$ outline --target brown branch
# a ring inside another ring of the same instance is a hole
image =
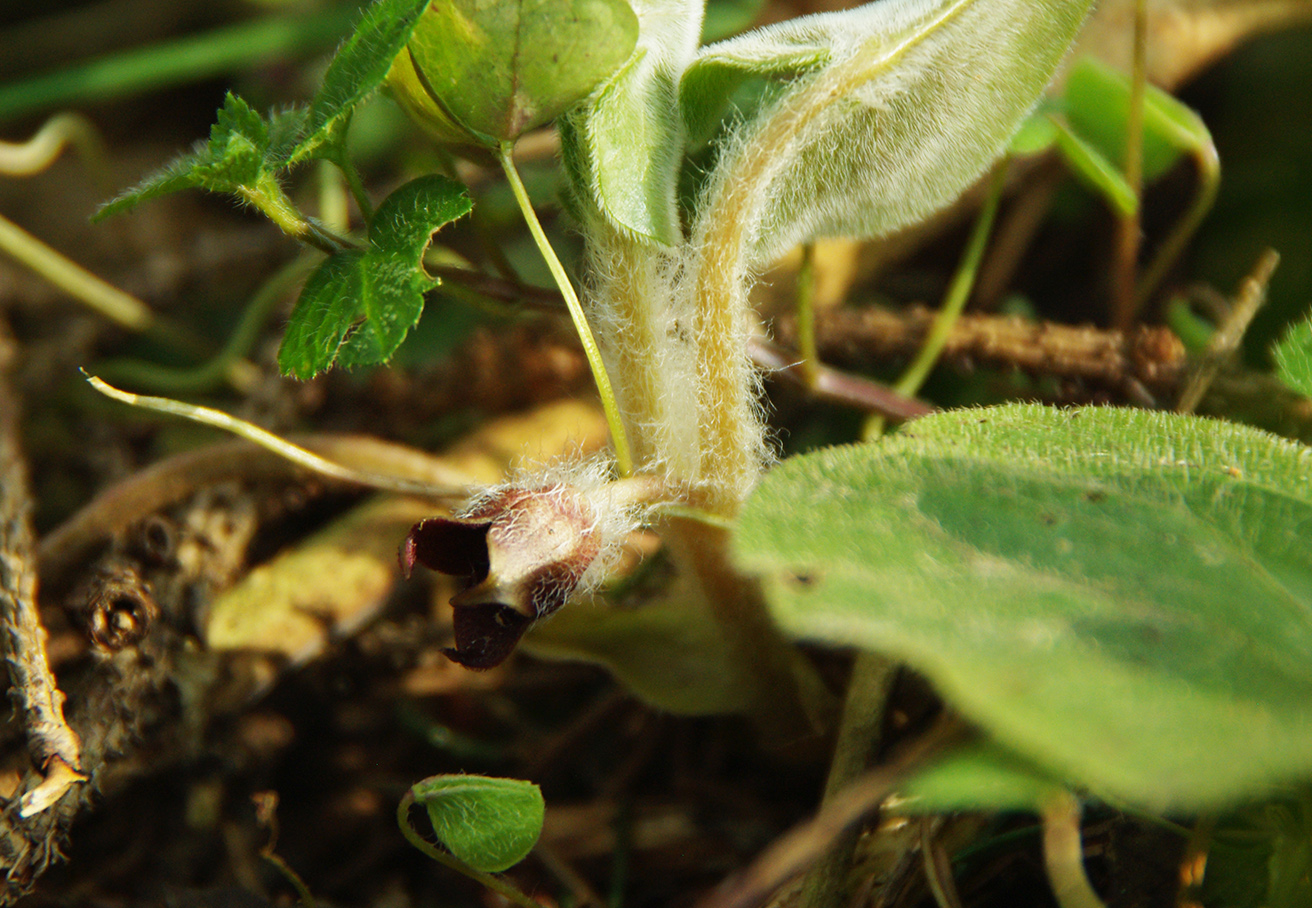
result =
[[[1157,393],[1176,388],[1185,370],[1185,351],[1179,339],[1166,327],[1140,326],[1127,334],[1085,326],[1069,326],[994,315],[965,314],[957,321],[941,356],[948,365],[967,368],[985,366],[1016,369],[1031,374],[1073,379],[1120,389],[1132,380]],[[871,307],[867,308],[832,308],[817,313],[817,334],[821,354],[826,361],[845,368],[862,368],[910,358],[923,343],[936,313],[921,306],[899,312]],[[792,341],[793,324],[782,318],[775,328],[785,344]]]

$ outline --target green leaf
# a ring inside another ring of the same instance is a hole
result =
[[[1052,410],[1034,406],[1009,406],[928,416],[882,444],[830,450],[788,461],[767,476],[744,510],[736,543],[742,567],[762,574],[776,620],[794,636],[881,651],[923,672],[955,707],[986,729],[999,743],[1065,780],[1153,809],[1211,807],[1251,797],[1281,782],[1312,777],[1312,473],[1312,450],[1251,429],[1196,418],[1128,410]]]
[[[1066,119],[1084,141],[1097,148],[1103,157],[1112,162],[1123,162],[1127,141],[1126,127],[1130,100],[1130,78],[1091,57],[1083,57],[1071,68],[1064,91]],[[1211,144],[1210,134],[1198,115],[1172,96],[1152,85],[1146,85],[1144,93],[1143,128],[1143,176],[1146,182],[1156,179],[1176,164],[1183,153],[1206,147]]]
[[[1312,903],[1312,812],[1312,791],[1305,787],[1270,802],[1247,806],[1230,815],[1219,818],[1212,833],[1200,895],[1203,904],[1233,908],[1304,908]]]
[[[625,229],[673,247],[682,237],[677,200],[678,178],[684,144],[683,124],[676,107],[680,75],[696,54],[703,4],[698,0],[635,0],[633,6],[639,21],[637,48],[622,69],[562,128],[562,146],[576,186],[584,187],[596,208]]]
[[[1054,146],[1057,140],[1057,126],[1050,115],[1051,109],[1049,105],[1043,104],[1030,115],[1013,138],[1008,149],[1010,154],[1016,156],[1026,156],[1048,151]]]
[[[844,32],[858,16],[852,11],[847,13],[829,13],[788,20],[703,48],[683,76],[679,88],[679,102],[682,117],[693,141],[703,141],[712,135],[735,94],[743,84],[755,78],[785,83],[829,61]],[[861,16],[870,16],[872,6],[861,7]]]
[[[533,655],[551,659],[581,661],[606,667],[626,689],[647,704],[678,715],[718,715],[747,712],[752,694],[733,666],[724,635],[693,590],[689,578],[681,576],[672,581],[669,588],[635,606],[611,607],[579,603],[554,615],[551,621],[537,623],[520,646]]]
[[[425,806],[438,839],[456,857],[478,870],[486,872],[500,872],[523,860],[536,844],[544,822],[545,806],[539,787],[527,781],[468,775],[444,775],[431,777],[415,784],[412,789],[415,800]]]
[[[1064,789],[1060,784],[1039,768],[1010,752],[990,743],[982,742],[967,745],[937,760],[917,773],[899,789],[887,807],[898,814],[928,814],[972,810],[1022,810],[1039,811],[1047,800]]]
[[[707,106],[702,96],[723,97],[727,80],[736,73],[798,73],[766,108],[750,116],[720,159],[698,216],[717,211],[722,197],[751,199],[751,209],[734,212],[751,229],[754,265],[768,262],[799,241],[826,235],[881,235],[921,219],[954,199],[1001,153],[1041,95],[1088,12],[1092,0],[907,0],[899,3],[876,2],[857,9],[808,17],[705,48],[684,82],[682,104],[690,125]],[[702,64],[718,71],[716,76],[698,73]]]
[[[1122,173],[1097,147],[1083,139],[1066,124],[1054,118],[1049,118],[1054,127],[1056,144],[1074,175],[1105,200],[1122,218],[1136,212],[1139,206],[1139,198]]]
[[[335,254],[324,261],[307,281],[291,317],[279,351],[279,365],[284,373],[305,380],[337,363],[348,368],[386,362],[421,316],[425,293],[439,283],[424,271],[421,260],[434,231],[469,212],[472,205],[463,187],[441,176],[430,175],[409,182],[392,193],[379,207],[370,225],[368,248]]]
[[[429,0],[379,0],[368,7],[352,34],[336,53],[325,74],[323,82],[311,103],[306,126],[307,134],[289,156],[289,163],[295,163],[317,155],[339,144],[353,109],[384,84],[395,57],[402,52]]]
[[[634,50],[638,35],[638,18],[625,0],[451,0],[430,5],[417,24],[392,79],[394,94],[422,121],[436,110],[440,117],[433,126],[439,135],[455,130],[452,140],[491,147],[545,124],[588,95],[620,68]]]
[[[1307,397],[1312,397],[1312,316],[1291,326],[1273,349],[1273,355],[1276,362],[1278,375],[1287,386]]]
[[[92,218],[97,221],[132,208],[144,201],[189,188],[201,188],[215,192],[235,193],[243,186],[253,186],[265,173],[271,142],[269,124],[240,97],[231,92],[226,95],[224,105],[219,111],[208,142],[181,156],[137,186],[102,207]],[[297,114],[293,111],[278,118],[276,135],[279,142],[285,142],[286,133],[297,128]]]

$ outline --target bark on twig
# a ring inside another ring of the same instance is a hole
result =
[[[19,445],[17,403],[4,370],[0,368],[0,635],[10,681],[10,695],[20,716],[33,759],[44,775],[40,783],[23,794],[18,807],[19,816],[26,819],[51,807],[72,786],[84,780],[81,770],[81,742],[63,717],[64,698],[49,667],[46,652],[46,634],[36,607],[35,537],[30,521],[32,505],[29,493],[27,470]]]
[[[1088,382],[1119,389],[1132,380],[1155,392],[1176,388],[1185,370],[1185,349],[1177,337],[1167,327],[1141,326],[1128,333],[1085,326],[1070,326],[1003,316],[966,314],[959,319],[943,349],[942,360],[958,367],[986,366],[1018,369],[1027,373]],[[873,308],[832,308],[816,314],[819,349],[825,361],[848,369],[910,358],[922,344],[936,313],[919,306],[901,312]],[[792,343],[792,321],[784,319],[775,328],[785,343]]]

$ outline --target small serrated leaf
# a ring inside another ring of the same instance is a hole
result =
[[[305,137],[288,157],[291,164],[316,156],[340,142],[344,128],[356,106],[383,85],[395,57],[402,52],[429,0],[379,0],[367,8],[351,36],[340,47],[329,66],[321,86],[311,103],[306,122]]]
[[[482,872],[500,872],[523,860],[535,845],[541,832],[545,814],[545,804],[538,786],[522,780],[466,775],[444,775],[429,778],[415,784],[411,789],[415,800],[426,808],[438,839],[456,857]]]
[[[370,225],[368,248],[332,255],[309,277],[293,312],[279,352],[279,365],[284,374],[306,380],[337,362],[347,368],[386,362],[421,316],[426,292],[438,284],[422,267],[423,254],[434,232],[470,211],[472,204],[462,186],[436,174],[419,178],[398,188],[380,205]]]
[[[1308,317],[1290,327],[1273,349],[1273,355],[1277,365],[1278,374],[1282,382],[1302,395],[1312,398],[1312,317]]]
[[[380,204],[369,226],[369,241],[378,254],[407,259],[418,265],[433,233],[445,225],[469,213],[472,204],[463,186],[439,175],[425,175],[400,186]]]
[[[219,193],[237,193],[244,187],[254,187],[279,164],[279,156],[300,129],[303,113],[294,109],[274,115],[272,123],[268,122],[238,95],[229,91],[212,127],[209,140],[171,162],[162,169],[102,207],[92,218],[97,221],[130,209],[145,201],[190,188],[200,188]]]
[[[278,354],[279,367],[284,374],[304,381],[325,370],[335,361],[343,341],[359,320],[359,305],[363,290],[363,266],[364,252],[354,250],[330,256],[307,279],[288,324]]]

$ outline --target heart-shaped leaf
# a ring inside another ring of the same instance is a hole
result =
[[[990,732],[999,743],[1068,781],[1152,808],[1205,808],[1254,796],[1279,783],[1312,777],[1312,478],[1312,450],[1248,428],[1195,418],[1126,410],[1053,410],[1031,405],[928,416],[884,443],[829,450],[788,461],[767,476],[744,510],[736,543],[742,566],[763,575],[776,619],[793,635],[884,652],[925,673],[953,705]]]
[[[415,800],[426,808],[437,837],[453,855],[478,870],[486,872],[500,872],[523,860],[533,848],[541,832],[545,814],[545,804],[538,786],[522,780],[466,775],[444,775],[431,777],[415,784],[411,789]]]

